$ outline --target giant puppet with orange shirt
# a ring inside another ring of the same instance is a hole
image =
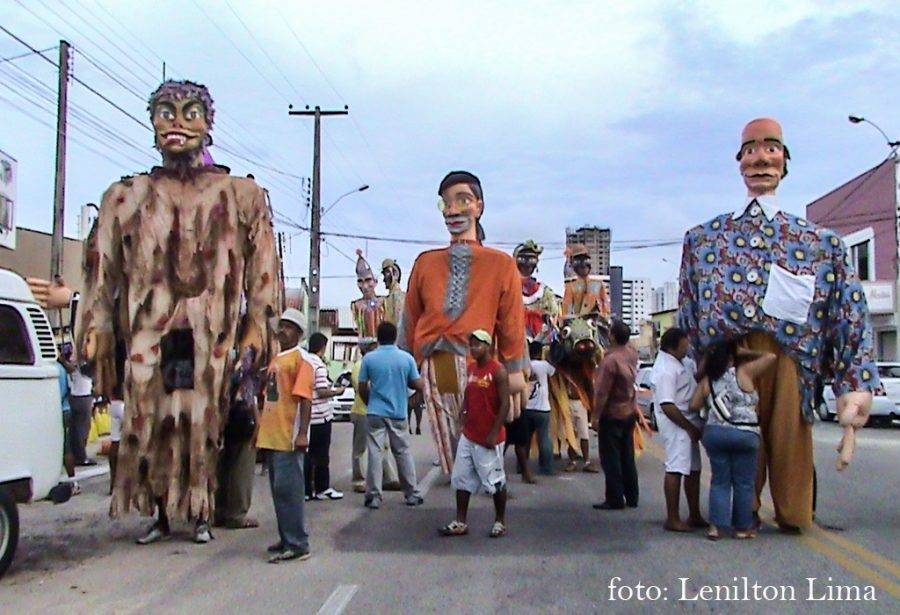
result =
[[[521,281],[515,260],[506,253],[483,246],[484,233],[480,223],[484,208],[484,197],[480,180],[467,171],[453,171],[440,182],[438,206],[450,235],[450,246],[418,255],[410,275],[401,327],[400,346],[412,352],[420,366],[425,383],[426,408],[442,471],[450,473],[459,433],[459,420],[467,374],[468,338],[472,331],[483,329],[493,336],[496,355],[509,371],[510,393],[516,398],[525,388],[524,370],[528,367],[525,338],[525,321]]]
[[[776,195],[778,184],[787,174],[788,151],[778,121],[766,118],[750,121],[743,130],[737,158],[747,193],[735,199],[728,211],[686,232],[680,274],[679,323],[689,334],[695,351],[699,353],[711,343],[725,339],[738,339],[750,349],[776,353],[778,362],[756,382],[760,397],[758,412],[761,440],[756,509],[767,474],[777,523],[782,530],[795,532],[812,524],[814,489],[812,424],[814,419],[817,380],[821,373],[833,373],[840,423],[845,427],[837,468],[842,469],[851,461],[855,430],[866,423],[873,393],[880,385],[872,354],[873,342],[866,300],[859,280],[846,259],[846,248],[837,233],[782,210]]]

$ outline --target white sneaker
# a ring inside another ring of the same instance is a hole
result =
[[[206,523],[198,523],[194,531],[193,542],[200,544],[207,544],[213,537],[211,533],[209,525]]]
[[[324,491],[318,494],[317,495],[317,499],[322,499],[339,500],[345,497],[343,493],[332,488],[329,488]]]

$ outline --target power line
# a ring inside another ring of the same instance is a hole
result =
[[[90,125],[96,130],[107,135],[113,140],[118,141],[144,155],[150,155],[146,149],[133,141],[110,129],[107,123],[103,122],[100,118],[75,103],[69,102],[74,119],[78,118]],[[20,85],[27,88],[49,103],[52,109],[56,106],[56,93],[54,89],[17,66],[9,65],[14,69],[21,73],[22,77],[10,73],[3,67],[2,73]]]
[[[239,45],[237,45],[227,33],[206,11],[196,0],[191,0],[192,3],[203,15],[237,51],[241,56],[271,88],[281,96],[284,100],[289,102],[289,97],[284,94],[260,69],[253,60],[246,55]]]
[[[256,36],[236,11],[228,0],[224,0],[226,5],[237,20],[267,59],[272,67],[276,70],[285,82],[291,88],[298,99],[303,100],[296,86],[290,80],[281,69],[279,65],[274,58],[272,58],[259,41]]]
[[[99,35],[105,41],[116,49],[120,53],[146,74],[153,80],[157,79],[158,75],[150,71],[134,60],[132,56],[128,51],[111,39],[102,31],[78,13],[67,3],[61,4],[73,15]],[[70,26],[69,22],[48,6],[44,0],[41,0],[43,5],[60,20]],[[105,54],[114,60],[118,61],[114,56],[101,46],[97,45]],[[149,80],[145,81],[135,74],[135,78],[151,86],[153,82]]]
[[[4,102],[29,118],[45,126],[55,133],[59,131],[50,123],[36,116],[26,109],[0,94],[0,101]],[[88,151],[118,166],[120,162],[108,156],[107,154],[88,145],[72,135],[69,135],[73,142]]]
[[[72,75],[72,80],[81,85],[86,89],[100,98],[129,118],[141,126],[149,130],[153,130],[148,125],[134,116],[104,95],[76,76]],[[8,35],[37,54],[47,62],[58,69],[57,63],[50,59],[19,37],[14,34],[1,24],[0,29]]]
[[[24,58],[29,57],[35,54],[35,52],[29,51],[12,56],[4,58],[0,58],[0,63],[12,62],[13,61]],[[53,46],[48,48],[36,51],[38,53],[42,53],[57,49],[57,46]]]

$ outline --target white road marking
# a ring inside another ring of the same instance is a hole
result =
[[[355,594],[359,590],[359,585],[338,585],[323,605],[317,612],[317,615],[340,615],[344,611]]]
[[[441,474],[441,469],[438,467],[432,467],[422,480],[419,483],[419,487],[420,495],[424,498],[428,493],[438,478]]]

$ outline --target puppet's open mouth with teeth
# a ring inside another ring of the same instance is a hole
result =
[[[162,134],[162,140],[164,145],[169,146],[182,146],[186,145],[188,141],[197,138],[197,135],[181,131],[168,131]]]

